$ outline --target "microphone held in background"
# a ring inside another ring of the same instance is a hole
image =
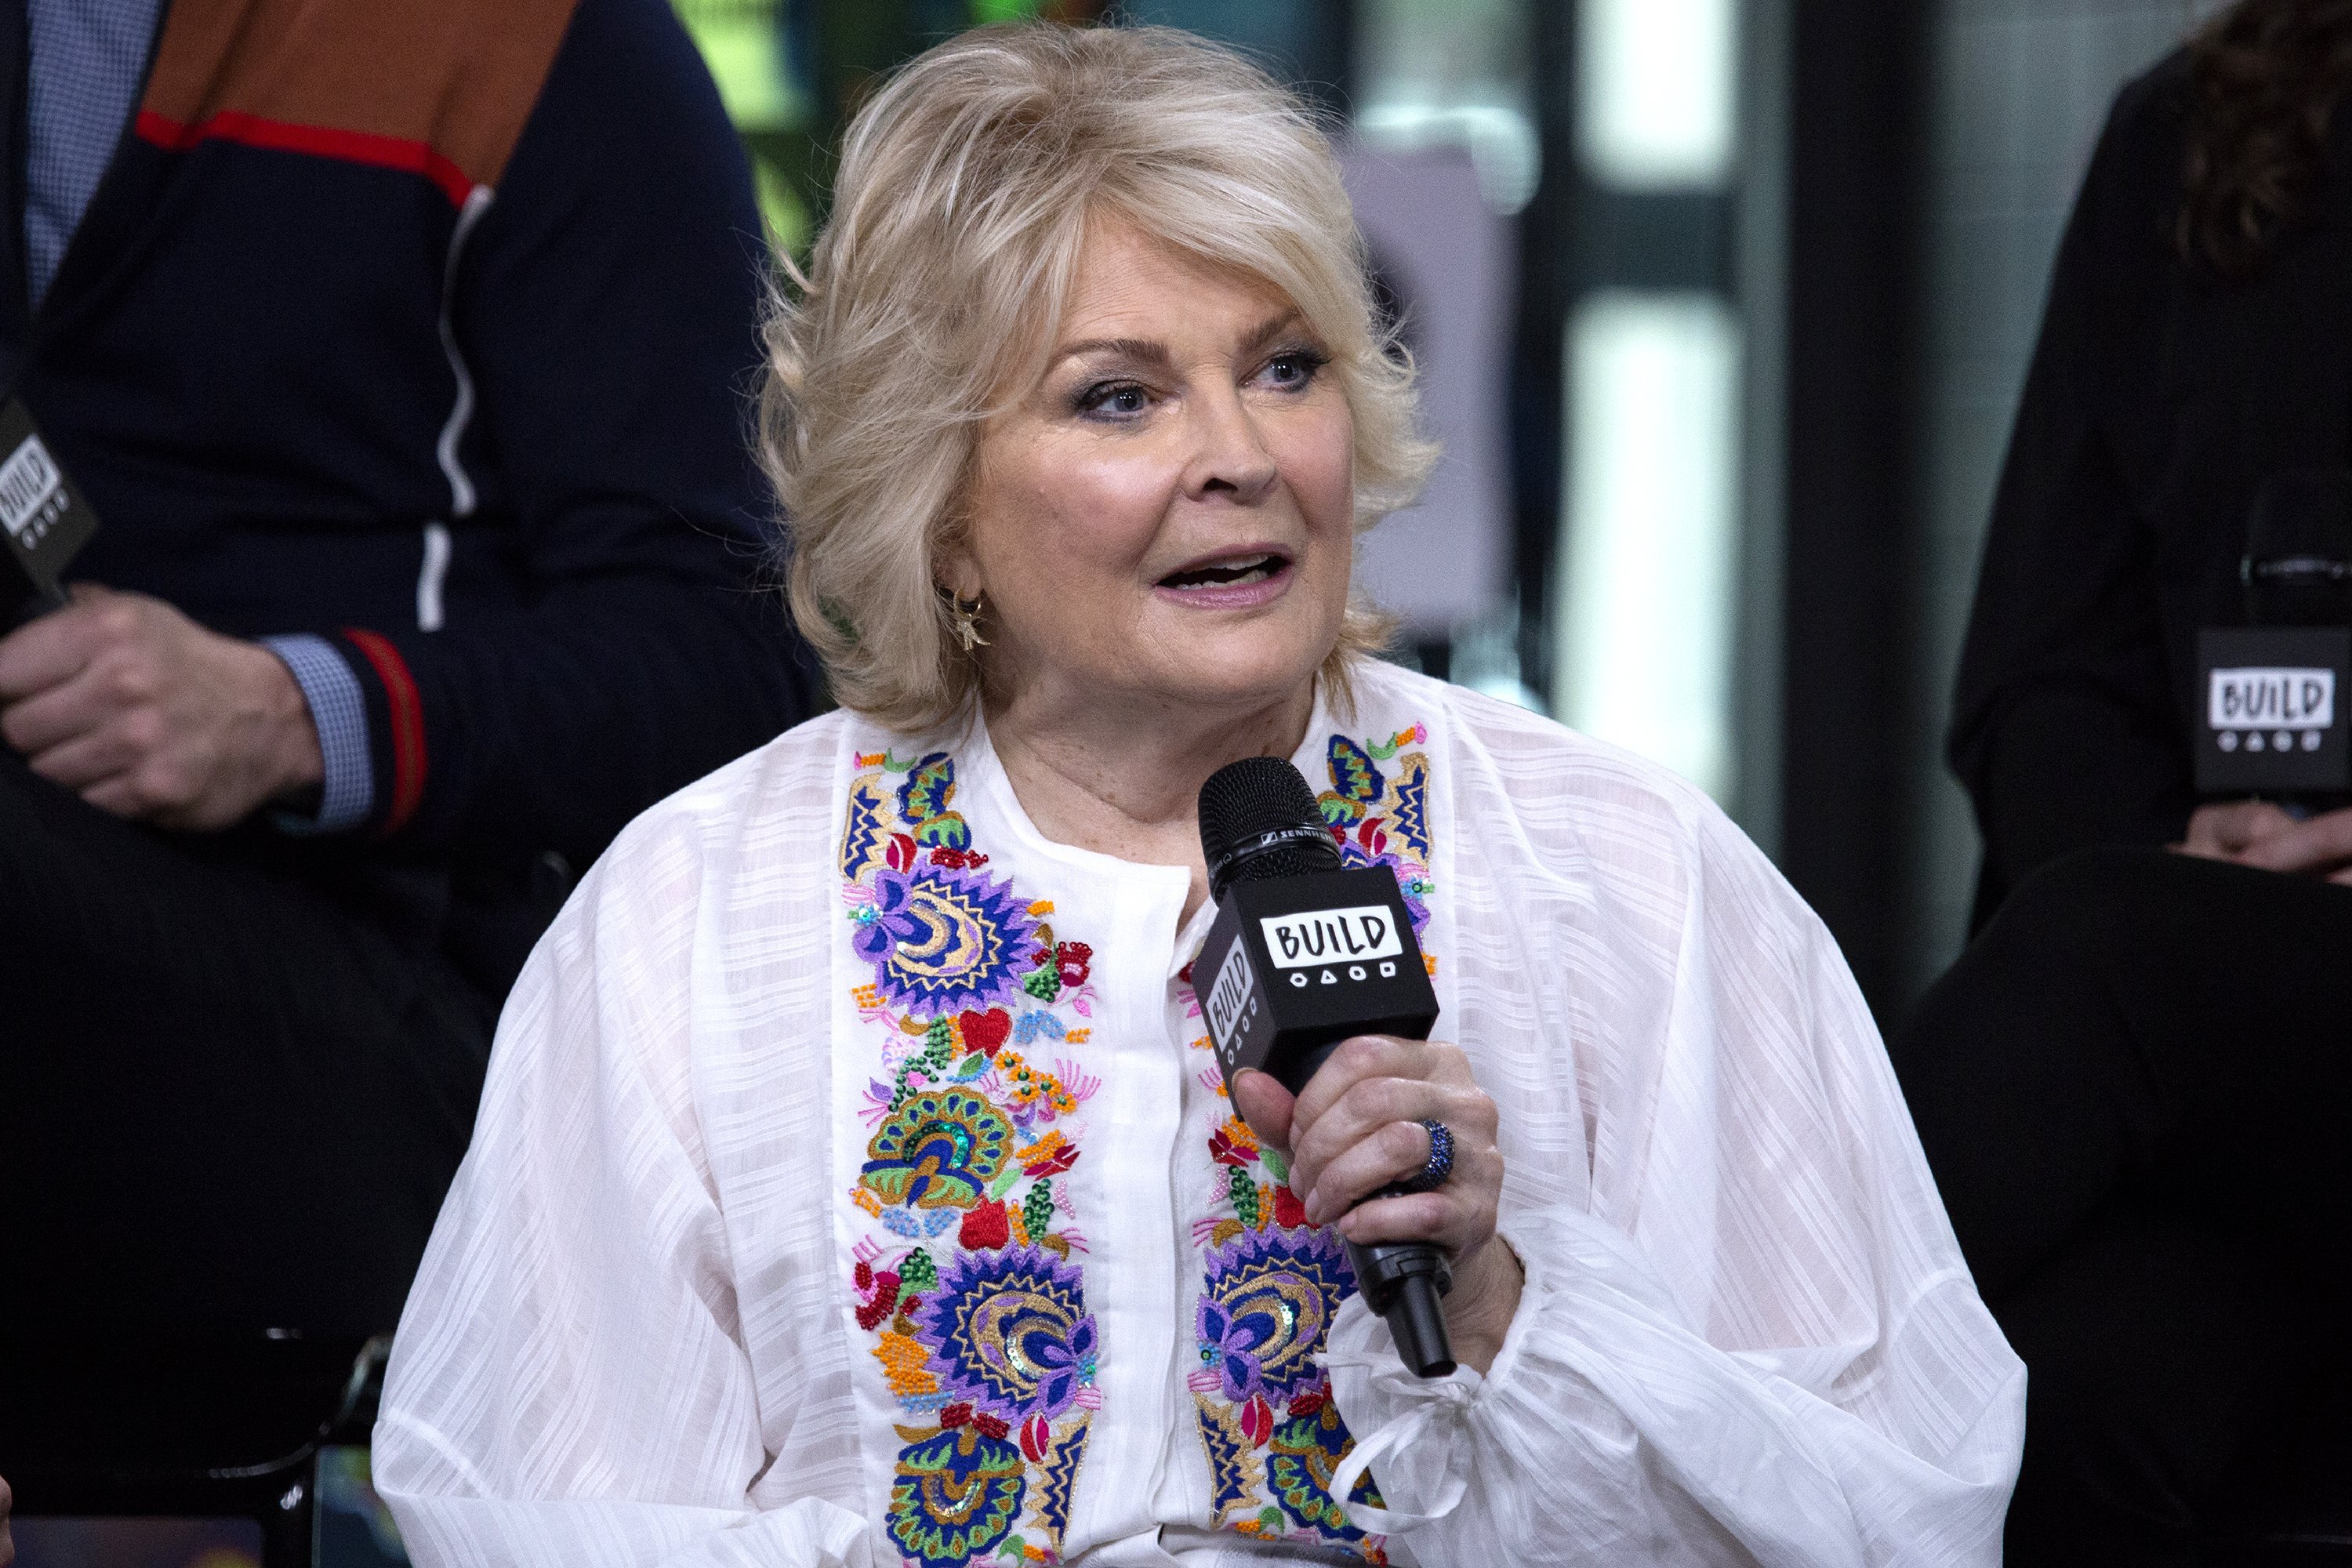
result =
[[[2199,633],[2200,682],[2205,700],[2204,725],[2196,748],[2196,785],[2208,797],[2266,797],[2302,816],[2342,805],[2352,789],[2352,752],[2343,705],[2352,676],[2352,469],[2332,468],[2282,472],[2265,483],[2252,509],[2240,574],[2246,626],[2206,628]]]
[[[1235,762],[1213,773],[1200,792],[1199,818],[1211,892],[1219,909],[1192,972],[1228,1089],[1244,1068],[1265,1070],[1296,1095],[1343,1040],[1362,1034],[1426,1039],[1438,1016],[1437,1000],[1395,878],[1382,868],[1347,869],[1302,774],[1285,759],[1260,757]],[[1345,1244],[1366,1302],[1387,1321],[1404,1363],[1420,1377],[1444,1376],[1454,1367],[1440,1300],[1453,1282],[1444,1254],[1433,1244]],[[1402,1193],[1392,1185],[1374,1196]]]
[[[67,602],[61,576],[70,560],[97,531],[96,515],[38,433],[23,399],[11,396],[0,410],[0,535],[11,570],[0,574],[0,626],[11,626]]]

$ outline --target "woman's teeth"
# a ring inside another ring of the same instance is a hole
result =
[[[1284,565],[1282,558],[1269,554],[1243,560],[1176,573],[1163,580],[1165,585],[1180,589],[1198,586],[1235,584],[1259,581],[1271,576]]]

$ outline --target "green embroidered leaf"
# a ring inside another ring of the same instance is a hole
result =
[[[1260,1145],[1259,1157],[1276,1185],[1287,1185],[1289,1168],[1287,1161],[1279,1152],[1269,1146]]]
[[[1019,1165],[1008,1165],[988,1186],[988,1194],[991,1199],[1001,1199],[1025,1174]]]
[[[957,1064],[956,1076],[961,1078],[975,1076],[985,1070],[985,1058],[982,1054],[975,1051],[967,1055]]]
[[[1253,1229],[1257,1227],[1260,1212],[1257,1190],[1245,1167],[1230,1167],[1229,1190],[1239,1218]]]
[[[1277,1509],[1270,1506],[1262,1510],[1257,1521],[1261,1531],[1278,1536],[1283,1529],[1283,1517]]]

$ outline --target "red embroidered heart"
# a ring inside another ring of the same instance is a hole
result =
[[[1008,1038],[1013,1025],[1009,1014],[1002,1008],[992,1008],[983,1014],[967,1010],[959,1015],[959,1023],[966,1049],[981,1051],[992,1059]]]
[[[1286,1184],[1275,1191],[1276,1225],[1284,1228],[1307,1227],[1310,1224],[1302,1202]]]
[[[992,1201],[981,1204],[966,1213],[960,1226],[959,1242],[967,1250],[985,1250],[1003,1247],[1009,1240],[1010,1231],[1006,1208],[1003,1203]]]

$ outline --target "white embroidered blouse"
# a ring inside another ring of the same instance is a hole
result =
[[[715,1564],[1371,1563],[1993,1563],[2021,1441],[2024,1374],[1971,1287],[1871,1023],[1832,942],[1770,867],[1700,794],[1653,766],[1459,689],[1375,665],[1345,715],[1320,704],[1297,760],[1352,861],[1393,867],[1416,919],[1452,1038],[1501,1108],[1502,1232],[1526,1265],[1525,1297],[1492,1373],[1424,1384],[1402,1371],[1329,1233],[1307,1226],[1277,1152],[1259,1146],[1223,1097],[1186,969],[1210,911],[1182,922],[1188,876],[1045,840],[1017,802],[982,728],[911,743],[841,712],[805,724],[654,808],[593,869],[533,956],[503,1016],[476,1132],[398,1330],[374,1469],[418,1563]]]

